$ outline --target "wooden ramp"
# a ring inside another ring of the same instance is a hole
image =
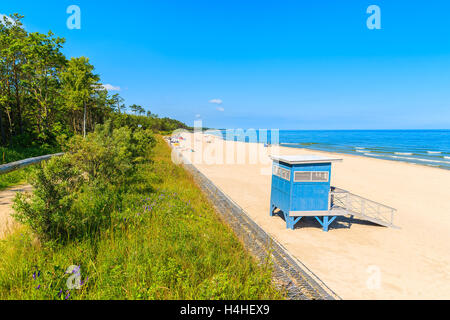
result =
[[[394,218],[396,209],[354,194],[342,189],[334,187],[331,187],[331,211],[340,212],[336,215],[343,215],[343,213],[383,226],[400,229],[399,227],[394,225]]]

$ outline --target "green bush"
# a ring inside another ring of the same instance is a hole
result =
[[[34,188],[33,193],[29,195],[19,193],[14,200],[15,218],[20,222],[31,227],[41,240],[49,240],[64,241],[90,235],[109,225],[114,206],[120,203],[121,194],[126,191],[126,187],[137,178],[136,171],[139,164],[149,157],[149,153],[155,142],[150,130],[137,129],[133,131],[127,127],[114,129],[109,122],[104,125],[99,125],[95,132],[89,134],[86,138],[75,136],[68,141],[65,156],[54,158],[42,164],[31,176],[31,183]]]

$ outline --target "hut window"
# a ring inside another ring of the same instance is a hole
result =
[[[328,182],[329,175],[328,172],[312,172],[312,181],[315,182]]]
[[[307,182],[311,181],[311,172],[296,171],[294,175],[294,182]]]
[[[290,170],[285,169],[277,166],[273,166],[273,175],[277,176],[283,179],[290,181]]]
[[[294,175],[294,182],[328,182],[329,180],[329,173],[325,171],[326,172],[314,172],[297,171]]]
[[[281,169],[277,166],[273,166],[273,175],[278,176],[279,176],[279,169]]]
[[[281,178],[285,179],[286,180],[290,181],[290,171],[285,169],[281,168]]]

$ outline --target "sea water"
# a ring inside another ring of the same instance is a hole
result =
[[[375,158],[407,162],[436,167],[450,170],[450,130],[316,130],[312,131],[298,130],[279,130],[279,145],[287,147],[292,147],[343,153]],[[271,141],[271,131],[256,130],[257,136],[259,142]],[[233,140],[242,140],[249,141],[248,136],[244,138],[238,135]],[[224,130],[221,131],[223,138],[227,138]]]

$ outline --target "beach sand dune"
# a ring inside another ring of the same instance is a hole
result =
[[[323,232],[318,222],[311,218],[302,219],[296,226],[296,230],[287,230],[284,220],[280,216],[269,217],[270,183],[270,161],[267,155],[271,151],[266,147],[264,163],[250,164],[249,154],[255,150],[252,144],[240,142],[226,142],[236,148],[244,148],[246,156],[244,164],[198,163],[194,165],[245,210],[263,229],[274,237],[343,299],[450,299],[450,171],[441,169],[393,161],[293,148],[279,148],[279,154],[319,154],[342,157],[343,162],[333,164],[331,184],[353,193],[398,209],[395,224],[401,226],[400,230],[378,226],[358,219],[338,218],[330,227],[330,232]],[[220,139],[209,139],[192,144],[195,139],[188,133],[181,150],[188,144],[189,151],[181,152],[186,156],[203,153],[216,154],[222,152]]]

